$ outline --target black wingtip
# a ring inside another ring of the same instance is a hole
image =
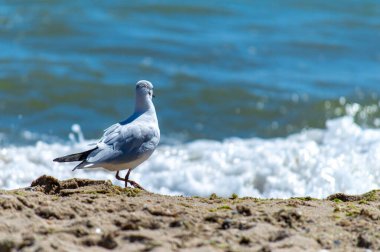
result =
[[[90,153],[96,149],[98,148],[96,147],[94,148],[83,152],[71,154],[66,156],[56,158],[52,161],[57,162],[68,162],[81,161],[85,160]]]
[[[56,162],[64,162],[68,161],[66,156],[64,157],[59,157],[54,159],[53,161]]]

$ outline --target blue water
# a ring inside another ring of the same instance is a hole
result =
[[[375,175],[376,165],[368,166],[356,175],[361,163],[377,164],[371,138],[377,139],[380,117],[379,99],[380,89],[380,2],[376,0],[348,1],[179,1],[69,1],[57,0],[53,1],[1,1],[0,6],[0,166],[8,171],[0,177],[0,187],[10,188],[24,185],[43,171],[63,172],[61,178],[73,176],[50,162],[52,158],[73,148],[69,139],[73,123],[81,126],[85,139],[95,139],[101,136],[102,130],[115,122],[125,119],[133,111],[134,85],[140,79],[150,80],[155,86],[155,102],[162,134],[162,149],[158,152],[167,154],[168,163],[161,161],[159,155],[141,169],[149,172],[182,167],[183,179],[162,181],[160,174],[150,180],[143,176],[146,185],[155,180],[151,190],[170,193],[203,194],[184,182],[190,177],[197,181],[205,179],[200,171],[208,171],[212,174],[222,166],[226,180],[216,178],[205,181],[211,186],[204,193],[221,188],[212,181],[233,181],[229,170],[245,160],[238,176],[244,187],[235,189],[246,195],[273,196],[289,196],[303,194],[322,196],[339,190],[357,193],[380,185],[380,176]],[[347,181],[366,177],[369,173],[375,176],[366,188],[347,185]],[[33,178],[11,172],[20,162],[34,169]],[[353,154],[338,143],[347,138],[352,141],[346,145],[358,150]],[[334,154],[354,157],[330,167],[339,156]],[[229,138],[244,142],[239,148],[229,146]],[[295,165],[287,159],[305,160],[306,165]],[[19,158],[9,159],[8,153],[19,153]],[[285,143],[276,150],[278,137]],[[197,150],[213,150],[210,156]],[[354,177],[348,177],[338,172],[343,170]],[[361,149],[372,150],[363,157]],[[323,133],[314,134],[313,128],[321,129]],[[206,142],[202,139],[216,140],[218,144]],[[300,150],[289,150],[295,145],[300,145]],[[304,170],[310,175],[298,178]],[[232,191],[223,187],[225,196]],[[198,173],[193,175],[192,167],[197,167]],[[277,160],[282,152],[285,160]],[[37,157],[33,150],[44,154]],[[81,142],[77,150],[85,148]],[[231,188],[240,184],[231,182]],[[303,181],[301,186],[293,181]],[[298,151],[310,151],[307,155]]]
[[[140,79],[150,79],[155,85],[157,97],[156,103],[163,134],[189,140],[201,138],[221,139],[232,136],[247,137],[255,136],[266,137],[284,136],[309,127],[324,127],[326,119],[337,116],[323,105],[326,100],[331,101],[334,110],[340,97],[363,104],[376,104],[380,88],[380,2],[367,0],[338,2],[330,1],[238,1],[194,1],[186,3],[182,1],[141,1],[134,3],[127,1],[108,1],[104,2],[82,1],[5,1],[0,6],[0,131],[13,136],[8,142],[22,141],[17,132],[24,130],[66,138],[72,124],[79,123],[89,137],[98,137],[102,128],[125,117],[131,112],[133,103],[133,84]]]

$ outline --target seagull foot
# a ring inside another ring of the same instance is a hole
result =
[[[137,188],[141,190],[146,191],[145,189],[136,182],[131,180],[127,180],[125,183],[125,188],[129,187],[127,185],[127,183],[129,183],[135,188]]]

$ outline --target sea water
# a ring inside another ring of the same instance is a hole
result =
[[[379,170],[380,114],[379,104],[380,84],[380,3],[374,0],[337,2],[289,0],[280,2],[180,1],[140,1],[136,3],[114,0],[105,2],[59,1],[10,1],[0,4],[0,188],[9,189],[27,186],[40,175],[47,174],[62,179],[76,177],[96,179],[110,179],[117,183],[113,173],[101,170],[83,170],[72,172],[73,164],[57,164],[51,161],[56,157],[86,149],[102,135],[102,130],[132,113],[134,101],[134,84],[141,79],[149,79],[155,86],[155,103],[162,134],[161,144],[151,158],[132,172],[131,177],[153,192],[169,194],[198,195],[206,196],[214,192],[226,196],[236,193],[241,196],[278,197],[303,196],[324,197],[334,192],[362,193],[380,186]]]

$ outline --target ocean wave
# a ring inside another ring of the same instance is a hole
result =
[[[336,192],[362,193],[380,186],[380,130],[363,128],[356,124],[352,115],[326,121],[326,129],[307,129],[284,138],[267,139],[253,138],[249,139],[229,138],[222,141],[204,140],[160,146],[150,159],[131,173],[131,177],[149,190],[156,193],[206,196],[215,193],[222,196],[228,196],[236,192],[239,196],[274,197],[310,196],[320,198]],[[73,164],[59,164],[52,162],[55,157],[86,149],[95,140],[85,140],[79,126],[75,125],[68,143],[49,143],[42,140],[33,145],[23,146],[4,146],[0,148],[0,188],[9,189],[28,186],[32,180],[43,174],[51,175],[61,179],[76,177],[95,179],[111,179],[115,184],[123,185],[114,178],[114,173],[99,169],[72,171]]]

